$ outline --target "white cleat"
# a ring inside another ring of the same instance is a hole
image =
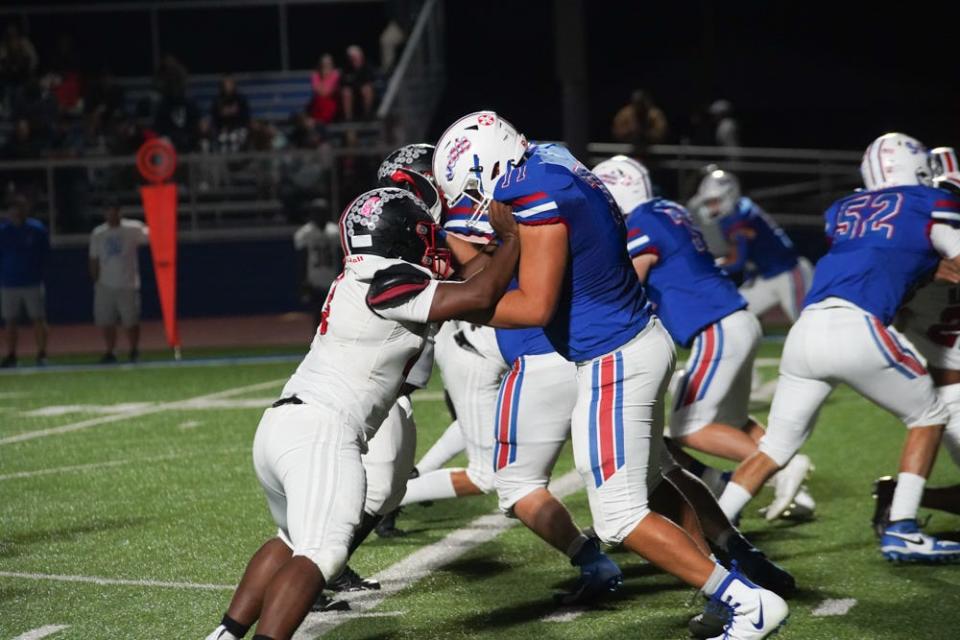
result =
[[[778,519],[790,508],[803,488],[803,484],[813,467],[809,457],[803,454],[796,454],[776,475],[774,483],[775,491],[774,501],[766,508],[765,517],[768,522]]]
[[[771,591],[760,588],[733,571],[730,576],[711,599],[717,604],[724,606],[729,610],[731,615],[721,634],[708,640],[761,640],[776,634],[786,622],[789,614],[789,608],[783,599]]]

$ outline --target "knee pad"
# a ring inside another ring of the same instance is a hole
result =
[[[546,488],[549,482],[549,478],[537,479],[519,479],[496,473],[494,477],[494,483],[498,498],[499,510],[509,517],[513,517],[513,508],[518,502],[537,489]]]
[[[956,465],[960,466],[960,383],[937,388],[937,392],[940,398],[948,408],[950,412],[950,417],[946,425],[943,436],[943,444]]]
[[[326,582],[338,576],[343,570],[346,564],[349,553],[348,548],[344,545],[336,545],[331,548],[325,549],[295,551],[294,556],[302,556],[308,558],[317,566]]]
[[[647,503],[633,505],[627,509],[623,509],[621,513],[614,514],[599,518],[594,517],[593,525],[595,533],[604,544],[615,546],[620,544],[651,512]]]
[[[466,469],[466,473],[471,482],[485,495],[490,493],[495,489],[494,474],[489,471],[483,471],[473,468]]]
[[[783,468],[799,450],[805,442],[808,435],[805,431],[803,423],[793,423],[782,419],[769,425],[759,443],[758,450],[772,459],[779,467]]]

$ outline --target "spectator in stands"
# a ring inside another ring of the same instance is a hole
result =
[[[185,93],[164,95],[159,104],[154,120],[153,128],[158,135],[168,137],[179,152],[188,152],[193,150],[196,145],[199,126],[201,121],[199,109],[194,102],[187,97]]]
[[[102,329],[107,349],[99,362],[106,364],[118,362],[115,353],[118,325],[124,328],[128,338],[130,362],[136,362],[139,356],[140,318],[140,286],[138,249],[148,243],[148,229],[141,221],[121,217],[119,203],[111,199],[105,206],[105,222],[94,229],[90,237],[89,250],[89,268],[94,287],[94,323]]]
[[[162,98],[167,97],[182,98],[186,93],[188,73],[185,67],[172,55],[168,53],[163,55],[157,67],[154,78],[154,87]]]
[[[630,103],[621,108],[615,116],[612,125],[612,136],[618,141],[632,144],[634,148],[634,155],[641,159],[645,158],[647,149],[650,145],[660,143],[665,140],[668,130],[667,120],[662,110],[654,104],[649,94],[639,89],[633,92]]]
[[[29,120],[22,118],[17,120],[12,134],[8,139],[3,150],[3,155],[5,159],[16,160],[34,158],[39,156],[42,151],[42,144],[34,135]]]
[[[331,285],[341,270],[343,261],[340,245],[337,225],[320,217],[309,221],[295,232],[293,240],[298,256],[298,262],[301,279],[301,301],[312,311],[314,321],[313,326],[314,330],[320,324],[322,309]]]
[[[25,119],[29,122],[33,138],[38,141],[42,148],[46,148],[52,124],[57,120],[59,113],[59,106],[50,91],[36,78],[30,78],[19,92],[13,108],[13,116],[17,119]]]
[[[49,237],[45,226],[38,220],[29,216],[30,210],[29,202],[25,196],[18,194],[13,197],[9,221],[0,224],[0,308],[7,332],[7,355],[0,363],[0,367],[9,368],[17,365],[18,324],[23,311],[33,323],[37,348],[36,362],[39,367],[46,363],[47,330],[45,308],[44,272],[49,250]]]
[[[374,72],[366,61],[363,50],[358,45],[351,45],[346,51],[348,62],[343,74],[342,87],[342,96],[344,116],[347,121],[352,121],[358,118],[366,120],[372,118],[374,102]],[[359,101],[359,110],[356,108]]]
[[[392,70],[397,60],[397,53],[406,41],[415,23],[422,3],[406,0],[389,0],[385,4],[387,19],[387,25],[380,34],[381,70],[386,74]]]
[[[38,62],[36,50],[30,40],[22,34],[19,26],[15,22],[7,25],[0,43],[0,88],[2,92],[3,112],[9,112],[18,90],[35,72]]]
[[[708,109],[708,113],[714,126],[714,139],[713,144],[728,149],[733,149],[741,147],[739,125],[733,114],[733,104],[724,98],[713,102]]]
[[[227,75],[221,81],[219,92],[211,106],[211,123],[216,134],[220,150],[228,151],[239,151],[244,147],[248,135],[251,118],[248,99],[238,90],[233,76]]]
[[[88,117],[96,120],[96,125],[99,129],[109,122],[124,109],[125,96],[123,88],[116,83],[110,70],[104,69],[94,75],[87,84],[84,99],[84,110]]]
[[[51,93],[57,102],[61,114],[72,116],[82,115],[83,107],[80,75],[77,66],[73,38],[67,34],[62,34],[57,40],[57,44],[49,65],[49,72],[43,77],[43,84]]]
[[[332,55],[324,54],[319,60],[316,68],[311,75],[311,81],[313,93],[308,109],[309,116],[316,122],[327,124],[333,121],[337,116],[341,74],[335,66]]]

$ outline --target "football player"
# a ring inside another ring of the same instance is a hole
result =
[[[571,428],[576,466],[586,485],[596,534],[605,542],[620,544],[696,587],[717,603],[726,603],[732,613],[721,635],[742,640],[769,637],[786,618],[788,607],[780,597],[753,584],[710,559],[680,527],[649,509],[650,499],[680,504],[683,500],[669,483],[660,481],[663,397],[676,358],[672,342],[651,310],[625,250],[625,227],[619,210],[600,180],[558,145],[529,145],[524,137],[494,112],[480,111],[460,118],[441,136],[433,159],[434,174],[449,205],[467,196],[475,204],[477,217],[489,210],[494,218],[510,210],[520,224],[521,250],[517,286],[499,300],[491,324],[500,328],[541,327],[556,352],[577,366],[578,387]]]
[[[732,173],[719,169],[712,169],[702,180],[691,204],[695,203],[701,220],[715,221],[727,243],[728,253],[720,263],[729,274],[745,274],[745,281],[739,290],[748,303],[748,310],[758,316],[778,305],[792,322],[797,319],[812,278],[812,267],[806,258],[799,256],[787,234],[753,201],[741,195],[738,179]]]
[[[516,223],[502,212],[491,217],[501,242],[480,271],[460,284],[439,281],[449,274],[449,252],[438,244],[439,228],[423,202],[406,190],[387,188],[365,192],[347,207],[340,219],[340,233],[346,258],[344,271],[328,295],[318,332],[306,357],[285,386],[280,399],[263,414],[253,445],[254,466],[279,532],[253,555],[220,626],[207,637],[212,640],[240,639],[258,619],[257,640],[285,640],[292,636],[329,578],[338,575],[347,558],[348,546],[363,512],[365,483],[361,455],[395,402],[406,372],[424,347],[431,323],[454,318],[488,320],[495,304],[505,290],[518,259],[519,245]]]
[[[765,428],[749,415],[752,368],[762,334],[758,318],[746,310],[748,304],[731,281],[717,268],[702,236],[685,208],[675,202],[654,197],[646,167],[626,156],[616,156],[595,166],[594,173],[604,182],[627,219],[627,248],[640,281],[645,283],[654,309],[676,344],[693,350],[675,393],[669,425],[671,439],[684,446],[738,462],[753,454]],[[810,468],[810,460],[800,453],[775,478],[776,500],[766,511],[767,520],[774,520],[784,512],[798,491],[790,486],[801,484]]]
[[[937,393],[950,410],[950,419],[945,428],[943,444],[955,463],[960,465],[960,340],[960,286],[957,282],[960,274],[950,272],[948,263],[938,275],[949,279],[931,282],[919,290],[899,314],[899,319],[907,336],[927,361],[928,369],[937,388]],[[939,147],[930,151],[933,185],[949,193],[937,204],[936,218],[956,225],[960,220],[960,208],[956,199],[960,194],[960,165],[953,147]],[[877,501],[873,522],[875,532],[881,537],[889,522],[889,513],[897,483],[895,478],[885,477],[875,482],[874,495]],[[925,488],[921,506],[960,514],[960,485],[947,487]]]
[[[769,416],[769,424],[757,451],[739,466],[719,501],[728,515],[737,515],[767,479],[791,460],[813,430],[818,410],[840,381],[902,420],[908,428],[890,513],[890,522],[881,539],[881,552],[888,560],[938,562],[960,558],[960,543],[939,540],[922,532],[916,518],[926,479],[930,472],[950,411],[937,394],[930,375],[898,332],[888,327],[908,291],[935,269],[942,258],[960,267],[960,232],[942,222],[955,214],[956,201],[932,186],[927,151],[919,141],[897,132],[878,137],[865,151],[860,169],[866,189],[837,200],[826,212],[826,230],[832,248],[820,262],[802,314],[789,333],[782,352],[779,380]]]

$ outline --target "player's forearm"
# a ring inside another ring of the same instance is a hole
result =
[[[498,301],[506,290],[514,273],[519,256],[520,242],[516,236],[507,236],[490,257],[485,267],[466,281],[459,284],[442,285],[434,299],[429,319],[433,321],[452,319],[460,319],[487,324]]]

